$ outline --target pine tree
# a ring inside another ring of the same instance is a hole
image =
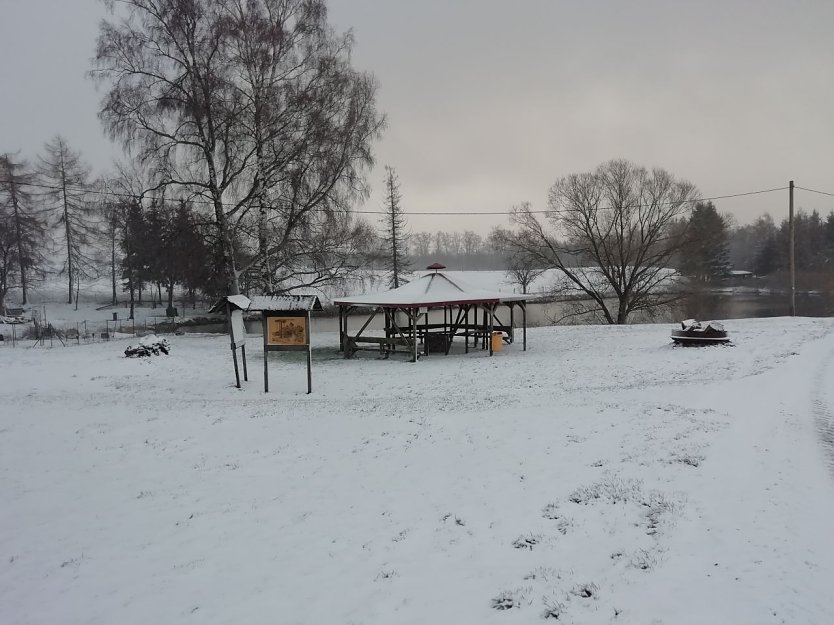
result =
[[[196,290],[201,289],[205,290],[210,275],[211,251],[200,229],[197,217],[192,206],[183,200],[177,205],[167,236],[167,244],[171,249],[171,267],[168,297],[168,306],[173,307],[173,293],[174,279],[186,289],[191,297],[193,305]]]
[[[826,218],[824,228],[824,246],[826,262],[833,266],[834,266],[834,211],[831,211]]]
[[[55,223],[60,227],[66,248],[66,255],[62,271],[67,275],[68,285],[68,304],[73,302],[73,287],[79,282],[81,277],[90,277],[95,274],[95,262],[90,255],[90,246],[95,235],[98,221],[93,203],[88,200],[90,168],[83,162],[79,153],[72,150],[61,136],[57,136],[45,146],[45,155],[40,158],[39,172],[45,189],[44,195],[56,218]]]
[[[685,250],[682,264],[684,273],[700,280],[707,280],[718,279],[727,275],[730,269],[729,234],[726,220],[718,213],[712,202],[698,202],[695,206],[690,217],[687,231],[688,245]]]
[[[7,236],[11,238],[14,255],[17,265],[16,275],[22,292],[22,302],[25,306],[28,302],[28,289],[34,277],[42,275],[45,262],[46,224],[34,202],[30,189],[34,178],[24,162],[15,161],[10,154],[0,155],[0,209],[6,217],[4,226],[9,229]]]
[[[5,315],[6,311],[5,300],[8,292],[13,286],[12,282],[14,278],[15,267],[17,264],[15,245],[13,234],[14,229],[10,215],[4,211],[0,211],[0,315]]]
[[[389,283],[394,289],[409,281],[403,277],[411,270],[411,264],[407,254],[407,221],[401,205],[402,197],[399,190],[399,183],[397,175],[393,168],[386,166],[386,175],[385,182],[386,192],[383,223],[384,231],[382,238],[385,244],[386,257],[385,262],[385,267],[389,277]]]
[[[122,264],[122,276],[125,282],[124,289],[129,292],[130,304],[130,319],[134,318],[137,291],[140,287],[143,272],[142,268],[144,260],[144,243],[146,239],[145,217],[141,205],[137,200],[121,205],[124,216],[120,244],[123,253]]]

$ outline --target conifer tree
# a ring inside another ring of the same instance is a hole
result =
[[[404,275],[410,271],[411,265],[407,255],[407,221],[401,205],[402,197],[399,188],[398,176],[393,168],[386,166],[385,186],[386,190],[383,224],[384,229],[383,240],[385,244],[385,266],[388,274],[391,287],[396,288],[408,282]]]
[[[70,148],[63,137],[57,136],[45,145],[45,154],[40,159],[39,172],[47,206],[54,215],[55,224],[59,225],[66,252],[61,272],[67,276],[68,290],[68,304],[73,302],[73,288],[82,277],[90,277],[95,274],[95,262],[90,253],[90,247],[95,237],[98,222],[94,204],[88,199],[90,167],[82,161],[81,155]]]
[[[28,302],[28,288],[35,277],[42,275],[45,261],[46,224],[31,192],[33,177],[25,162],[16,161],[10,154],[0,155],[0,210],[4,215],[3,228],[8,230],[6,236],[11,242],[10,253],[15,259],[17,280],[22,292],[22,302],[25,306]]]
[[[719,279],[727,275],[730,269],[729,250],[729,234],[726,220],[719,214],[712,202],[697,202],[690,217],[687,232],[689,244],[684,251],[683,268],[684,273],[700,280],[705,280]]]

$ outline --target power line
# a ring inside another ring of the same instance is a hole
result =
[[[834,193],[816,190],[799,186],[795,186],[796,189],[800,189],[806,191],[818,194],[823,195],[834,197]]]
[[[513,214],[513,211],[475,211],[471,212],[459,211],[417,211],[405,213],[409,216],[505,216]],[[735,198],[769,193],[786,190],[787,186],[739,193],[695,198],[681,201],[680,203],[693,203]],[[131,199],[138,199],[138,195],[130,193],[105,190],[87,189],[67,185],[66,190],[94,195],[115,197]],[[56,191],[64,190],[64,187],[39,183],[16,181],[21,186],[25,186]],[[354,214],[377,215],[384,215],[386,211],[352,210]],[[210,205],[214,204],[212,200],[192,198],[188,201]],[[834,194],[797,187],[796,188],[826,195],[834,196]],[[533,214],[547,214],[554,211],[548,210],[529,211]],[[223,202],[223,207],[236,207],[237,203]],[[648,207],[652,205],[633,205],[628,208]],[[267,206],[253,205],[252,208],[272,208]],[[670,205],[678,202],[664,202],[659,205]],[[13,181],[0,179],[0,183],[10,183]],[[611,207],[600,207],[604,209],[611,209]],[[322,208],[312,210],[327,210]]]

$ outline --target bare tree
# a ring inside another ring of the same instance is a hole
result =
[[[34,176],[25,162],[15,160],[11,154],[0,155],[0,209],[6,217],[5,221],[10,229],[7,235],[12,237],[14,242],[14,257],[17,263],[17,277],[22,293],[22,304],[28,304],[28,289],[33,278],[42,275],[45,262],[45,249],[47,234],[46,223],[42,215],[42,209],[36,206],[34,197],[30,190],[34,181]]]
[[[411,238],[412,248],[412,253],[416,256],[429,256],[432,251],[432,244],[433,234],[426,232],[418,232],[412,234]]]
[[[483,245],[483,238],[475,232],[467,230],[462,233],[462,239],[463,253],[468,256],[472,256],[482,251]]]
[[[375,111],[376,84],[371,76],[353,70],[350,64],[351,36],[337,37],[328,26],[323,0],[124,0],[119,5],[123,18],[102,22],[93,76],[109,84],[99,115],[111,136],[137,152],[143,163],[155,164],[160,173],[160,186],[175,186],[210,203],[221,262],[220,270],[229,293],[239,293],[238,255],[251,271],[281,256],[314,211],[344,211],[355,196],[364,193],[364,169],[372,163],[370,147],[385,121]],[[250,211],[259,213],[254,252],[240,248],[250,243],[235,236],[249,231]]]
[[[111,182],[103,179],[96,182],[95,186],[99,189],[100,193],[97,209],[103,224],[102,239],[106,249],[107,259],[111,282],[111,305],[117,304],[117,268],[119,264],[117,255],[119,247],[119,235],[123,225],[124,215],[123,204],[110,194]]]
[[[533,263],[536,261],[525,254],[521,253],[512,255],[509,260],[507,274],[513,281],[521,287],[523,294],[527,294],[529,288],[536,279],[546,271]]]
[[[450,254],[449,234],[443,231],[436,231],[434,235],[434,246],[433,253],[439,256]]]
[[[382,238],[385,244],[385,252],[386,268],[390,277],[390,284],[394,289],[406,283],[404,276],[410,269],[410,262],[407,255],[407,223],[401,203],[402,198],[399,188],[398,176],[393,168],[386,166],[385,187],[386,191],[383,224],[383,234]]]
[[[73,302],[73,289],[77,290],[81,277],[90,277],[95,275],[95,261],[91,255],[90,247],[96,236],[98,223],[94,205],[89,199],[88,194],[90,187],[90,168],[82,159],[80,153],[73,151],[62,136],[57,136],[44,146],[45,153],[39,160],[39,173],[44,190],[43,194],[49,207],[55,215],[55,221],[62,231],[66,253],[61,273],[67,275],[68,287],[68,304]]]
[[[651,311],[678,298],[672,286],[676,274],[669,262],[685,242],[685,233],[673,227],[676,221],[687,214],[696,196],[696,189],[691,183],[677,180],[663,169],[648,170],[624,160],[613,160],[601,165],[592,172],[570,175],[557,181],[549,191],[546,222],[539,218],[528,203],[515,207],[512,219],[519,229],[511,233],[508,243],[512,250],[540,266],[556,268],[562,271],[575,291],[589,298],[592,308],[600,313],[607,323],[623,324],[637,311]]]

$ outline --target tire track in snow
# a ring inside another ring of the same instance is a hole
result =
[[[829,469],[834,478],[834,414],[825,397],[826,381],[834,359],[834,351],[830,351],[814,377],[813,398],[813,410],[816,428],[825,452]]]

